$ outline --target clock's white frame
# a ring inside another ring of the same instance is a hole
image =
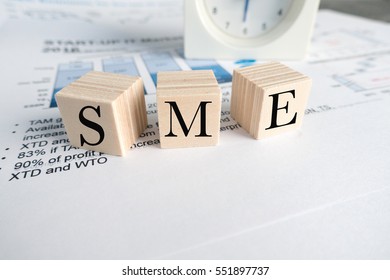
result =
[[[208,13],[203,0],[185,0],[185,32],[184,45],[186,58],[203,59],[211,59],[215,58],[222,59],[252,58],[263,59],[304,59],[312,32],[315,17],[319,4],[319,0],[293,0],[289,10],[280,23],[271,30],[263,35],[253,38],[238,38],[230,35],[224,32],[213,22]]]

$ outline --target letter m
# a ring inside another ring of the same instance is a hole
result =
[[[195,137],[212,137],[206,133],[206,107],[208,103],[213,103],[210,101],[202,101],[199,105],[191,122],[189,127],[188,128],[179,109],[176,102],[174,101],[166,101],[165,103],[169,104],[170,106],[170,132],[164,136],[167,137],[177,137],[177,135],[173,133],[172,128],[172,124],[173,112],[174,112],[180,125],[181,129],[182,129],[185,136],[187,137],[198,113],[200,110],[200,131],[198,135],[195,135]]]

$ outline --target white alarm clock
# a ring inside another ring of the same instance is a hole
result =
[[[184,46],[186,58],[197,59],[231,59],[246,58],[269,59],[303,59],[307,51],[315,19],[319,4],[319,0],[185,0],[185,23]]]

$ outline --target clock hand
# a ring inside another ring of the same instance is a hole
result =
[[[248,10],[249,0],[245,0],[244,14],[243,18],[243,22],[246,22],[247,12]]]

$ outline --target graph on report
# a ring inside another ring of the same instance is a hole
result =
[[[364,58],[356,59],[355,64],[351,71],[345,73],[335,74],[331,77],[341,85],[346,87],[355,92],[359,92],[380,89],[390,87],[390,54],[386,55],[378,56],[370,56]]]
[[[57,107],[55,98],[55,94],[68,84],[76,80],[86,73],[93,70],[136,76],[142,76],[145,86],[145,94],[153,94],[156,92],[157,80],[157,73],[163,71],[198,70],[213,70],[219,84],[231,82],[233,76],[215,60],[187,60],[183,58],[183,54],[181,50],[166,50],[164,51],[158,51],[133,54],[132,56],[126,56],[103,58],[96,59],[89,61],[62,63],[57,66],[57,71],[56,75],[50,103],[50,108]]]
[[[350,30],[339,29],[339,30],[316,32],[312,39],[311,49],[308,58],[311,63],[332,61],[349,57],[365,56],[371,54],[386,52],[390,51],[390,46],[388,42],[375,39],[371,33],[363,29]]]
[[[57,73],[54,86],[50,107],[57,107],[56,101],[54,97],[57,92],[70,83],[76,80],[80,77],[88,72],[93,70],[93,63],[89,62],[74,62],[76,63],[64,64],[60,64],[57,69]]]

